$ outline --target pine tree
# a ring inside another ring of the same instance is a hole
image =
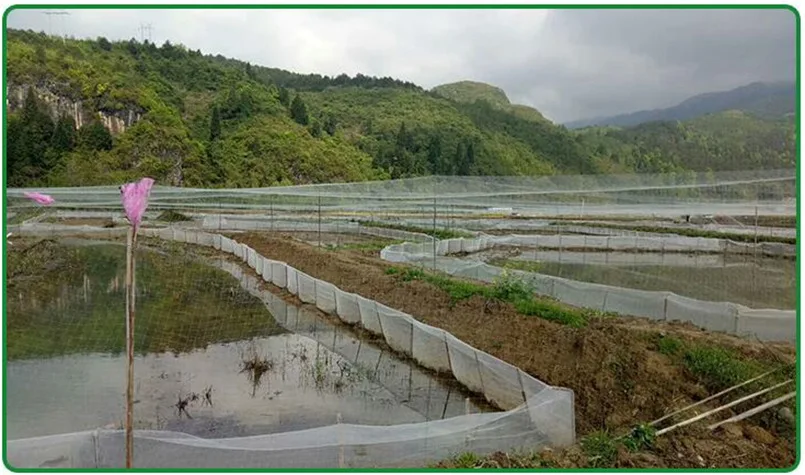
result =
[[[216,140],[220,137],[221,131],[221,122],[219,108],[215,105],[212,110],[211,120],[210,125],[210,134],[209,139],[211,143]]]
[[[76,142],[76,136],[75,123],[71,115],[61,115],[55,125],[53,135],[50,141],[50,149],[52,152],[52,158],[47,165],[50,168],[67,153],[74,149]]]

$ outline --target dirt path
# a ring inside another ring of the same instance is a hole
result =
[[[795,360],[795,348],[785,344],[762,344],[725,335],[705,332],[684,324],[664,324],[636,318],[599,318],[583,328],[575,328],[520,314],[508,303],[491,304],[476,296],[452,305],[449,296],[438,288],[421,281],[405,282],[385,272],[390,265],[369,252],[318,249],[294,240],[289,235],[261,233],[239,233],[231,236],[253,248],[267,258],[283,261],[312,276],[332,283],[346,291],[356,293],[408,313],[423,322],[446,330],[471,345],[512,364],[548,383],[573,389],[575,394],[577,432],[580,437],[602,429],[620,434],[636,424],[653,420],[674,409],[707,396],[709,392],[689,371],[658,350],[657,338],[670,335],[684,342],[705,343],[732,349],[742,355],[763,361],[776,359]],[[620,455],[616,466],[669,467],[785,467],[794,463],[795,444],[776,432],[767,416],[761,415],[745,420],[731,433],[690,430],[659,438],[654,451]],[[576,466],[571,449],[557,465]]]

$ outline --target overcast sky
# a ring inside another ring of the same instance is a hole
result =
[[[557,122],[670,106],[694,94],[734,88],[755,81],[795,80],[795,16],[787,10],[333,10],[70,10],[70,16],[48,16],[36,10],[15,10],[8,16],[8,26],[80,37],[104,36],[110,39],[142,38],[138,26],[151,23],[151,39],[159,44],[166,40],[211,53],[298,72],[313,72],[330,75],[359,73],[409,80],[427,88],[460,80],[484,81],[503,88],[513,102],[533,106]]]

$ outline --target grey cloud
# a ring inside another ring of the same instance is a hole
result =
[[[68,18],[53,18],[53,33],[60,33],[61,21],[73,36],[124,39],[138,36],[139,23],[152,23],[154,41],[182,43],[191,48],[294,71],[336,75],[340,73],[390,76],[416,83],[429,88],[442,83],[467,79],[488,82],[503,88],[514,102],[534,106],[556,122],[671,105],[697,93],[734,88],[756,80],[793,80],[795,76],[795,20],[792,12],[781,10],[483,10],[73,10]],[[38,11],[18,10],[9,15],[9,27],[48,30],[47,18]]]

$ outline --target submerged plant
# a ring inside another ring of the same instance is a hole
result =
[[[143,178],[139,182],[123,184],[120,188],[122,204],[127,218],[131,226],[127,235],[126,284],[126,339],[128,363],[127,372],[126,427],[126,468],[132,468],[133,450],[133,415],[134,393],[134,334],[135,312],[135,274],[134,251],[136,244],[137,232],[148,204],[148,200],[154,180],[150,178]]]

